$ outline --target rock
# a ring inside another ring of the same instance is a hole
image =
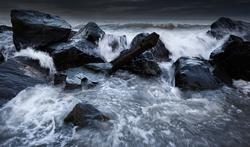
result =
[[[221,17],[211,25],[211,29],[208,33],[215,37],[215,38],[220,39],[226,35],[230,34],[242,37],[247,40],[250,40],[250,23],[242,21],[239,21],[233,20],[229,18]]]
[[[86,126],[91,124],[94,120],[103,121],[108,121],[110,118],[101,113],[101,112],[91,105],[89,104],[78,103],[80,104],[77,104],[64,120],[65,123],[72,123],[76,126],[82,127],[86,127]]]
[[[163,42],[159,39],[157,43],[150,51],[152,52],[154,57],[156,61],[168,61],[171,54],[167,48],[165,46]],[[131,45],[131,49],[135,48],[139,46],[140,46],[141,41],[147,36],[150,34],[146,33],[141,33],[137,35],[136,35],[134,39],[132,40]]]
[[[5,59],[2,53],[0,53],[0,65],[3,61],[4,62]]]
[[[79,40],[71,40],[67,42],[55,44],[49,47],[50,53],[54,61],[55,67],[56,65],[57,70],[64,70],[69,68],[81,66],[85,64],[92,63],[103,63],[106,61],[105,60],[98,52],[95,45],[88,41],[83,39]]]
[[[84,78],[81,78],[81,82],[84,87],[84,88],[89,89],[93,88],[98,85],[98,82],[92,81],[86,77],[82,77]]]
[[[1,104],[5,103],[6,102],[14,97],[21,91],[28,87],[31,87],[36,85],[37,84],[41,84],[46,82],[46,75],[40,71],[40,69],[35,66],[32,65],[34,65],[33,60],[22,57],[16,57],[18,58],[13,58],[1,64],[0,65],[0,98]]]
[[[66,81],[67,75],[64,73],[58,73],[54,74],[54,85],[57,85],[62,84]]]
[[[122,69],[128,70],[136,74],[150,76],[157,76],[161,74],[161,70],[158,64],[154,60],[154,58],[151,52],[147,51],[145,52],[131,61],[131,62],[123,66]]]
[[[81,89],[82,88],[81,81],[82,80],[76,81],[78,80],[66,79],[66,81],[64,89],[66,90],[70,90]]]
[[[0,25],[0,33],[2,33],[6,31],[12,31],[12,27],[4,25]]]
[[[97,24],[93,22],[89,22],[89,23],[79,30],[77,34],[76,33],[76,37],[80,37],[86,39],[91,42],[95,44],[97,44],[98,43],[100,39],[102,39],[105,34],[105,33]]]
[[[111,70],[112,66],[112,64],[110,63],[90,63],[85,65],[84,66],[84,67],[91,70],[95,72],[105,72],[109,70]]]
[[[220,81],[213,73],[213,69],[209,62],[205,60],[199,58],[195,58],[181,57],[173,64],[174,68],[175,82],[175,86],[176,86],[184,90],[204,90],[215,89],[221,86],[221,82]]]
[[[12,10],[11,13],[11,21],[13,28],[13,35],[14,43],[16,47],[17,50],[23,49],[29,47],[44,50],[44,47],[53,43],[59,42],[67,40],[71,32],[71,26],[64,20],[57,16],[31,10]]]
[[[249,81],[250,79],[250,42],[245,42],[239,37],[231,35],[228,40],[222,47],[215,50],[211,53],[210,57],[211,63],[221,70],[228,74],[232,79],[241,79]]]
[[[113,72],[127,64],[131,63],[131,61],[140,55],[145,52],[145,51],[150,49],[156,45],[159,39],[159,35],[156,33],[152,33],[143,39],[140,43],[140,45],[139,45],[135,48],[130,49],[125,52],[121,53],[119,57],[118,57],[112,61],[111,62],[111,63],[113,66],[111,70],[111,72]]]

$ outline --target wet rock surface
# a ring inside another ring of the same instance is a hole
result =
[[[226,35],[235,35],[240,36],[247,40],[250,40],[250,23],[242,21],[233,20],[229,18],[223,17],[221,17],[211,25],[211,29],[208,33],[217,38],[220,39]]]
[[[89,104],[79,103],[79,105],[78,103],[64,120],[65,123],[72,123],[76,126],[83,127],[85,127],[91,124],[94,120],[103,121],[108,121],[110,118],[106,116],[93,106]]]
[[[176,86],[184,90],[201,90],[216,89],[221,86],[220,80],[213,74],[213,69],[209,62],[205,60],[199,58],[195,58],[181,57],[175,62],[173,66],[174,66],[175,86]]]
[[[57,70],[64,70],[70,68],[81,66],[85,64],[92,63],[101,63],[105,62],[105,60],[98,52],[95,45],[88,41],[83,39],[79,40],[71,40],[67,42],[55,44],[49,47],[50,53],[54,61],[55,67],[56,65]]]
[[[151,52],[147,51],[135,58],[130,62],[127,64],[122,66],[122,69],[128,70],[136,74],[148,76],[159,76],[161,74],[161,70],[157,62],[155,62],[154,58]],[[125,49],[124,53],[127,52]]]
[[[101,38],[102,39],[104,37],[105,33],[95,22],[90,22],[88,23],[82,28],[78,31],[75,37],[78,37],[83,38],[95,44],[97,44]]]
[[[147,56],[141,56],[141,58],[138,58],[137,62],[135,59],[145,52],[145,51],[149,50],[156,45],[159,39],[159,35],[157,33],[153,33],[151,34],[141,40],[140,45],[135,48],[132,48],[128,50],[123,51],[120,55],[120,56],[113,60],[111,63],[113,66],[111,70],[111,72],[113,72],[120,68],[122,68],[133,62],[133,59],[135,63],[139,65],[139,64],[141,65],[145,63],[144,67],[151,67],[152,64],[154,64],[150,61],[147,62],[147,59],[141,59]],[[137,71],[139,71],[138,69]]]
[[[165,46],[163,42],[159,39],[156,45],[150,49],[150,52],[152,52],[153,56],[156,61],[166,61],[170,60],[169,57],[171,54],[167,48]],[[134,39],[132,40],[131,45],[131,49],[135,48],[140,46],[141,41],[147,36],[150,34],[148,33],[141,33],[137,35],[136,35]]]
[[[21,91],[28,87],[34,86],[38,84],[46,83],[46,78],[45,78],[43,73],[37,67],[39,66],[32,66],[34,61],[31,60],[23,57],[19,57],[17,58],[9,59],[9,60],[1,64],[0,65],[0,100],[2,104],[13,98]]]
[[[54,74],[54,85],[57,85],[62,84],[66,81],[67,75],[64,73],[58,73]]]
[[[244,42],[242,38],[235,36],[231,35],[228,40],[222,47],[215,50],[211,53],[210,57],[211,63],[215,65],[216,67],[220,69],[226,73],[233,79],[241,79],[249,81],[250,79],[250,42]]]
[[[12,10],[11,13],[11,21],[13,28],[13,35],[14,43],[16,47],[17,50],[23,49],[29,47],[38,48],[44,51],[44,47],[53,43],[67,40],[70,34],[71,30],[71,26],[64,20],[57,16],[31,10]]]

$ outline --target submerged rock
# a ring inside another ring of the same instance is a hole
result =
[[[233,79],[241,79],[249,81],[250,79],[250,42],[244,42],[242,38],[235,36],[231,35],[228,40],[222,47],[215,50],[211,53],[210,57],[211,63],[215,65],[217,69],[218,68],[226,73]]]
[[[167,48],[165,46],[163,42],[159,39],[156,45],[150,49],[150,53],[151,51],[156,61],[168,61],[171,54]],[[141,41],[147,36],[150,34],[148,33],[141,33],[137,35],[136,35],[134,39],[132,40],[131,45],[131,49],[135,48],[140,46]]]
[[[106,39],[108,43],[108,45],[112,48],[112,52],[114,52],[118,50],[125,50],[127,46],[127,39],[125,35],[121,36],[115,36],[110,34],[106,34],[108,35],[105,35],[104,39]]]
[[[17,57],[19,58],[13,58],[1,64],[0,65],[0,104],[2,104],[13,98],[21,91],[28,87],[34,86],[37,84],[45,83],[46,81],[46,75],[41,71],[39,66],[34,64],[34,60],[22,57]]]
[[[123,51],[120,55],[120,56],[113,60],[111,63],[113,66],[111,70],[111,72],[113,72],[120,68],[123,68],[129,64],[135,59],[145,52],[146,51],[150,49],[156,45],[159,39],[159,35],[156,33],[152,33],[143,39],[140,43],[140,45],[135,48],[132,48],[128,50]],[[151,62],[147,65],[148,64],[144,64],[149,67],[151,66]],[[141,63],[140,62],[143,61],[138,59],[137,63]],[[143,58],[142,56],[141,58]],[[144,61],[146,61],[145,59]],[[143,64],[139,64],[141,65]]]
[[[54,74],[54,85],[57,85],[62,84],[66,81],[67,75],[64,73],[58,73]]]
[[[174,72],[175,78],[175,86],[176,86],[184,90],[204,90],[215,89],[221,86],[221,82],[220,81],[213,73],[213,69],[209,62],[205,60],[199,58],[195,58],[181,57],[173,64],[175,73]]]
[[[218,39],[219,39],[226,35],[230,34],[240,36],[247,40],[250,40],[250,23],[242,21],[239,21],[233,20],[229,18],[221,17],[211,25],[211,29],[208,33],[217,38]]]
[[[112,66],[112,64],[110,63],[90,63],[85,65],[84,66],[84,67],[91,70],[95,72],[108,72],[106,71],[111,70]]]
[[[16,47],[17,50],[23,49],[29,47],[38,48],[44,51],[43,47],[47,47],[46,46],[56,42],[66,41],[68,38],[71,32],[71,26],[64,20],[57,16],[31,10],[12,10],[11,13],[11,20],[13,28],[13,35],[14,43]]]
[[[49,47],[50,53],[54,61],[55,67],[56,65],[57,70],[64,70],[69,68],[76,67],[86,64],[91,63],[103,63],[106,61],[105,60],[98,52],[95,45],[88,41],[83,39],[79,40],[71,40],[67,42],[55,44]]]
[[[91,124],[94,120],[103,121],[108,121],[110,118],[107,116],[106,116],[94,107],[92,105],[88,104],[78,103],[80,104],[77,104],[64,120],[65,123],[72,123],[76,126],[82,127],[86,127],[86,126]]]
[[[81,81],[82,80],[77,81],[77,80],[66,79],[65,85],[64,89],[66,90],[70,90],[81,89],[82,88]]]
[[[98,43],[100,39],[102,39],[105,34],[105,33],[97,24],[93,22],[89,22],[89,23],[79,30],[77,34],[76,33],[76,37],[80,37],[85,39],[95,44],[97,44]]]

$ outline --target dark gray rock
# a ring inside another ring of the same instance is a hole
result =
[[[210,58],[212,64],[217,68],[218,68],[226,73],[233,79],[241,79],[249,81],[250,79],[250,42],[244,42],[242,38],[235,36],[231,35],[228,40],[222,47],[215,50],[211,53]]]
[[[39,65],[33,66],[35,65],[34,60],[29,59],[22,57],[19,57],[11,59],[1,64],[0,65],[0,104],[2,104],[6,102],[14,97],[21,91],[28,87],[31,87],[36,85],[37,84],[45,83],[47,81],[46,76],[47,75],[43,73],[38,66]]]
[[[159,76],[161,74],[161,70],[158,64],[154,60],[154,58],[151,52],[148,51],[135,58],[129,63],[125,65],[122,66],[122,69],[128,70],[132,72],[133,73],[141,75],[150,76]],[[126,52],[126,49],[125,51],[122,52]]]
[[[242,37],[247,40],[250,40],[250,23],[242,21],[233,20],[229,18],[221,17],[211,25],[211,29],[208,33],[215,37],[215,38],[220,39],[226,35],[234,35]]]
[[[71,32],[71,26],[64,20],[57,16],[31,10],[12,10],[11,13],[11,20],[13,28],[13,37],[16,48],[18,50],[29,47],[32,47],[38,49],[44,50],[44,47],[53,43],[57,42],[66,41],[68,38]]]
[[[111,70],[112,66],[112,64],[110,63],[91,63],[84,65],[84,67],[91,70],[95,72],[100,72],[104,73],[110,70]]]
[[[156,61],[168,61],[171,54],[167,48],[165,46],[163,42],[159,39],[156,45],[149,50],[152,52],[152,53]],[[141,33],[137,35],[136,35],[134,39],[132,40],[131,45],[131,49],[135,48],[139,46],[140,46],[141,41],[147,36],[150,34],[148,33]]]
[[[95,44],[97,44],[101,38],[102,39],[104,37],[105,33],[95,22],[89,22],[89,23],[84,26],[84,27],[80,29],[76,35],[76,37],[84,38],[85,39]]]
[[[62,84],[66,81],[67,75],[64,73],[58,73],[54,74],[54,85],[57,85]]]
[[[199,58],[195,58],[181,57],[172,65],[174,66],[175,86],[176,86],[184,90],[204,90],[215,89],[221,86],[222,85],[220,80],[213,74],[213,69],[209,62],[205,60]]]
[[[95,45],[88,41],[83,39],[79,39],[81,40],[71,40],[67,42],[55,44],[49,47],[50,53],[54,61],[55,67],[56,65],[57,70],[64,70],[69,68],[81,66],[85,64],[92,63],[104,63],[105,61],[105,59],[99,54]]]
[[[136,67],[140,68],[140,70],[141,73],[143,74],[156,75],[154,74],[159,72],[152,72],[152,67],[156,67],[153,65],[157,65],[158,66],[156,62],[154,63],[145,59],[145,58],[147,54],[145,54],[140,57],[140,55],[149,50],[156,45],[159,39],[159,35],[156,33],[154,32],[143,38],[141,42],[140,40],[140,45],[137,46],[128,50],[123,51],[117,58],[110,62],[112,64],[112,68],[110,71],[110,73],[112,73],[121,68],[125,68],[129,69],[130,66],[132,71],[133,69],[132,70],[133,62],[138,65],[137,67],[135,64]],[[146,69],[143,69],[139,67],[140,66],[142,66]],[[135,71],[139,73],[138,71],[139,71],[137,68]],[[150,53],[149,51],[150,55],[152,55],[151,51]],[[147,68],[149,67],[150,69],[149,71]],[[138,58],[138,60],[135,59]]]
[[[102,113],[94,107],[92,105],[88,104],[78,103],[80,104],[77,104],[64,120],[65,123],[72,123],[76,126],[83,127],[87,127],[85,126],[91,125],[91,124],[94,120],[103,121],[108,121],[110,118]]]

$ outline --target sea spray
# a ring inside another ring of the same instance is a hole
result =
[[[19,52],[16,52],[14,56],[16,57],[21,56],[30,58],[35,60],[39,60],[39,63],[41,67],[49,69],[51,75],[53,75],[56,71],[52,57],[50,57],[47,53],[40,51],[35,51],[35,50],[31,48],[26,48],[28,49],[24,49]]]
[[[121,36],[114,35],[108,34],[104,36],[104,37],[99,43],[100,52],[108,62],[113,60],[115,58],[119,56],[120,52],[126,49],[128,49],[127,39],[125,35]]]

